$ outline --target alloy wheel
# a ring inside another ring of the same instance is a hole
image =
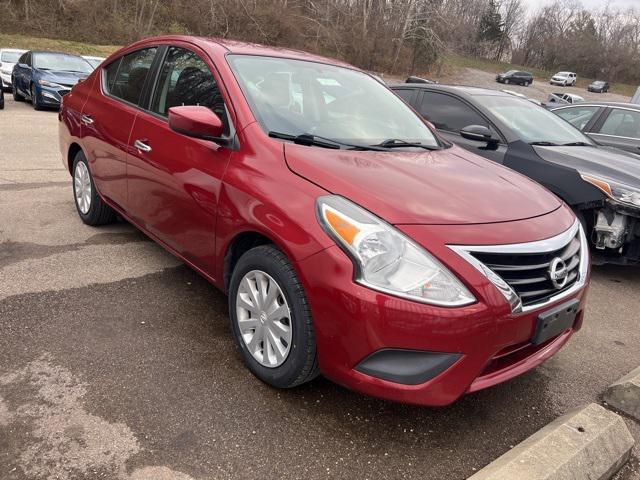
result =
[[[87,166],[83,161],[77,163],[74,174],[74,188],[75,200],[79,210],[84,216],[89,212],[91,205],[91,201],[92,189],[90,175]]]
[[[284,363],[290,351],[292,339],[292,314],[281,288],[271,276],[261,270],[251,270],[240,281],[236,297],[236,304],[237,322],[241,336],[249,352],[260,365],[270,368],[278,367]]]

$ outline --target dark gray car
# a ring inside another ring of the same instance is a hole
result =
[[[436,128],[442,137],[472,152],[507,166],[539,182],[557,195],[576,212],[589,234],[595,263],[640,263],[640,157],[612,148],[599,146],[578,130],[549,111],[526,100],[502,92],[480,88],[437,85],[402,84],[390,87]]]
[[[578,105],[564,106],[551,109],[554,113],[566,120],[582,131],[599,144],[619,148],[640,155],[640,105],[625,103],[597,102],[586,102]]]

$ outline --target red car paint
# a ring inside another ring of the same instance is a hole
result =
[[[166,120],[103,94],[100,68],[65,97],[60,113],[60,145],[65,167],[70,169],[78,148],[85,153],[100,196],[119,213],[222,290],[226,290],[225,255],[238,236],[256,232],[268,238],[291,259],[304,286],[313,315],[321,372],[333,381],[368,394],[397,401],[427,405],[445,405],[470,392],[499,383],[531,369],[555,353],[581,325],[587,286],[538,310],[515,315],[493,283],[446,245],[499,245],[538,241],[562,234],[576,221],[572,211],[547,191],[519,174],[456,147],[435,151],[345,151],[297,145],[268,137],[258,124],[226,60],[228,53],[285,57],[341,65],[335,61],[300,52],[220,40],[170,36],[143,40],[119,51],[103,63],[146,46],[175,45],[197,52],[214,74],[234,124],[240,148],[235,151],[210,141],[186,137],[170,129]],[[444,308],[410,301],[366,288],[354,282],[352,261],[321,228],[315,215],[316,199],[329,193],[340,194],[386,220],[438,258],[474,295],[478,302],[461,308]],[[387,347],[463,354],[457,363],[433,379],[418,385],[398,384],[358,372],[354,368],[371,353]],[[538,347],[530,343],[539,313],[571,298],[580,299],[580,311],[573,327]],[[154,148],[147,154],[132,146],[141,137]]]

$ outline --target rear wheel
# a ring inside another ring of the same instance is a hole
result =
[[[316,354],[316,344],[310,309],[302,286],[293,267],[286,256],[274,246],[264,245],[249,250],[238,260],[231,277],[229,292],[229,311],[235,341],[246,365],[255,376],[266,383],[279,388],[290,388],[312,380],[319,372]]]
[[[116,220],[116,214],[108,205],[104,203],[98,194],[84,153],[81,151],[75,156],[73,167],[73,186],[74,198],[77,211],[82,221],[87,225],[96,226],[112,223]]]

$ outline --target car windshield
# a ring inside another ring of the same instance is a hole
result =
[[[240,55],[228,55],[228,61],[255,116],[265,131],[282,133],[295,136],[306,134],[358,145],[373,145],[392,139],[402,142],[419,143],[423,146],[438,147],[438,142],[432,132],[414,112],[397,96],[369,75],[352,69],[314,62],[273,57]]]
[[[53,53],[36,53],[34,56],[33,66],[38,69],[51,70],[66,71],[84,73],[90,73],[94,69],[86,60],[81,57],[72,55]]]
[[[512,97],[488,95],[486,96],[476,96],[477,101],[510,128],[513,133],[523,141],[529,143],[547,143],[560,145],[580,143],[593,144],[584,134],[555,114],[526,100]]]
[[[560,72],[555,75],[558,77],[568,77],[569,75],[569,73],[567,72]]]
[[[507,71],[506,74],[507,75],[512,75],[517,73],[517,71],[513,70],[509,70],[511,71]]]
[[[602,81],[594,81],[593,84],[596,85],[602,85],[606,82]]]
[[[23,52],[22,52],[3,51],[0,57],[0,61],[2,62],[13,63],[17,63],[19,59]]]

